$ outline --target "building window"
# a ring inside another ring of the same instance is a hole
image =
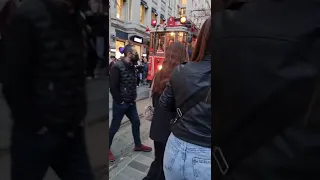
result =
[[[141,25],[145,25],[145,7],[142,5],[140,5],[140,23]]]
[[[123,7],[123,0],[117,0],[116,16],[118,19],[123,19],[122,13]]]
[[[180,8],[180,17],[186,16],[186,8]]]
[[[181,0],[181,2],[179,2],[183,5],[186,5],[187,4],[187,0]]]

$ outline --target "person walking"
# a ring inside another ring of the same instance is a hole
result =
[[[152,148],[147,146],[143,145],[140,138],[140,121],[139,116],[137,110],[136,102],[137,94],[136,81],[137,79],[136,74],[136,70],[133,63],[137,61],[135,54],[136,51],[133,46],[127,44],[124,48],[124,57],[115,63],[111,70],[110,77],[110,91],[113,98],[112,113],[113,116],[110,128],[109,129],[109,161],[115,161],[115,158],[110,148],[111,148],[112,142],[115,135],[119,129],[124,115],[128,117],[131,123],[132,127],[132,132],[135,144],[134,151],[141,151],[148,152],[152,151]]]
[[[0,58],[5,61],[5,68],[2,91],[9,106],[13,120],[10,154],[11,158],[11,180],[42,180],[50,166],[62,180],[76,179],[81,180],[90,180],[94,179],[85,144],[84,125],[87,104],[85,88],[85,75],[84,41],[82,33],[82,24],[76,20],[80,19],[79,7],[76,1],[62,0],[24,0],[18,7],[9,26],[6,36],[3,40],[4,55]]]
[[[171,120],[171,133],[168,139],[165,150],[163,163],[163,167],[166,180],[211,180],[211,101],[209,97],[211,90],[211,54],[210,50],[211,34],[211,17],[204,22],[200,31],[196,45],[190,62],[180,65],[173,71],[165,89],[159,100],[159,105],[167,111],[176,113],[176,117]]]
[[[159,104],[159,99],[165,88],[167,83],[168,83],[172,73],[173,69],[187,60],[187,56],[185,47],[181,43],[175,42],[169,46],[166,50],[165,58],[162,65],[164,67],[157,73],[156,73],[151,91],[152,93],[152,103],[154,108],[154,112],[151,124],[150,133],[150,138],[154,141],[155,155],[155,159],[152,163],[147,176],[142,180],[165,180],[163,168],[163,159],[166,143],[171,132],[170,129],[170,120],[175,118],[175,112],[169,112],[164,110]]]

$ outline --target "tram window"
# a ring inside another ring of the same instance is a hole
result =
[[[183,43],[181,44],[186,45],[186,33],[182,32],[179,32],[178,35],[178,42]]]
[[[176,39],[176,33],[174,32],[168,32],[170,33],[166,33],[166,47],[170,46],[172,43],[176,41],[175,37]]]
[[[165,33],[158,33],[158,38],[157,47],[157,51],[162,51],[163,53],[164,49],[165,35]]]

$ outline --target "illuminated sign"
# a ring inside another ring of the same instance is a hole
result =
[[[143,38],[139,36],[135,35],[134,35],[129,38],[129,39],[134,42],[141,44],[143,44]]]
[[[142,43],[143,42],[142,38],[134,37],[133,41],[138,43]]]

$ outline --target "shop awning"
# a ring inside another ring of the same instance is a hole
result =
[[[166,21],[166,19],[164,15],[162,14],[160,14],[160,18],[164,21]]]
[[[149,9],[148,8],[147,2],[146,2],[143,0],[141,0],[141,5],[145,7],[145,9]]]
[[[153,13],[156,15],[154,16],[158,16],[158,14],[156,10],[157,9],[152,8],[152,13]]]

